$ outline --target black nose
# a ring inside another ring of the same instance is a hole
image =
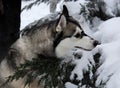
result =
[[[100,44],[99,42],[95,40],[93,43],[94,46],[96,46]]]

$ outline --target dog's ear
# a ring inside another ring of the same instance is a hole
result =
[[[69,13],[67,8],[64,4],[63,6],[63,10],[62,13],[65,17],[69,17]]]
[[[63,30],[66,26],[67,22],[66,17],[69,17],[69,15],[67,7],[64,5],[63,6],[63,10],[58,22],[56,29],[57,33],[58,32],[64,31]]]
[[[63,30],[66,26],[66,17],[63,15],[60,16],[56,29],[56,32],[59,32],[63,31]]]

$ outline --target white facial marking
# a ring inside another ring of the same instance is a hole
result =
[[[82,30],[78,27],[76,27],[76,30],[74,34],[73,35],[73,36],[77,34],[78,33],[80,33],[81,35]]]

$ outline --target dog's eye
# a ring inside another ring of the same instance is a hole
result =
[[[77,38],[81,37],[80,36],[80,34],[78,33],[74,36]]]
[[[74,36],[77,38],[82,38],[83,36],[87,36],[82,30],[81,34],[79,33],[78,33]]]

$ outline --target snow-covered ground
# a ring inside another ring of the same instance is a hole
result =
[[[119,84],[120,76],[120,68],[119,70],[120,64],[120,17],[112,18],[111,19],[104,22],[100,20],[96,19],[94,24],[96,24],[97,25],[93,28],[91,29],[97,29],[94,31],[92,31],[89,26],[84,20],[81,16],[78,21],[79,21],[86,32],[88,34],[94,38],[95,39],[101,42],[101,45],[99,45],[94,49],[93,50],[88,52],[79,50],[75,51],[77,53],[82,53],[82,58],[78,60],[75,60],[76,67],[75,68],[71,73],[70,79],[73,79],[74,74],[76,74],[78,75],[77,79],[79,80],[83,78],[83,71],[88,71],[95,63],[93,59],[93,55],[98,52],[101,53],[100,62],[101,64],[96,73],[97,76],[98,74],[98,77],[96,81],[96,86],[102,85],[100,84],[102,83],[106,83],[106,84],[105,88],[120,88],[120,82]],[[43,3],[38,6],[37,5],[32,7],[31,9],[27,11],[28,10],[23,11],[21,15],[21,29],[22,29],[28,24],[49,14],[50,14],[49,9],[49,5]],[[106,14],[113,16],[115,16],[116,12],[115,8],[119,7],[120,7],[120,0],[103,0],[105,1],[107,5],[103,8],[106,8]],[[68,8],[71,13],[71,15],[76,14],[77,14],[80,7],[78,4],[81,2],[83,5],[84,1],[85,0],[79,0],[78,2],[73,4],[73,2],[72,1],[72,5],[68,3],[65,4],[70,8]],[[67,88],[77,88],[77,86],[72,84],[68,82],[66,85]],[[60,11],[60,5],[58,5],[57,11]],[[25,6],[25,4],[27,3],[23,2],[23,6],[21,7]],[[93,75],[91,71],[91,76]],[[85,88],[84,86],[83,88]],[[103,88],[102,86],[101,88]],[[117,7],[116,6],[117,4]]]

